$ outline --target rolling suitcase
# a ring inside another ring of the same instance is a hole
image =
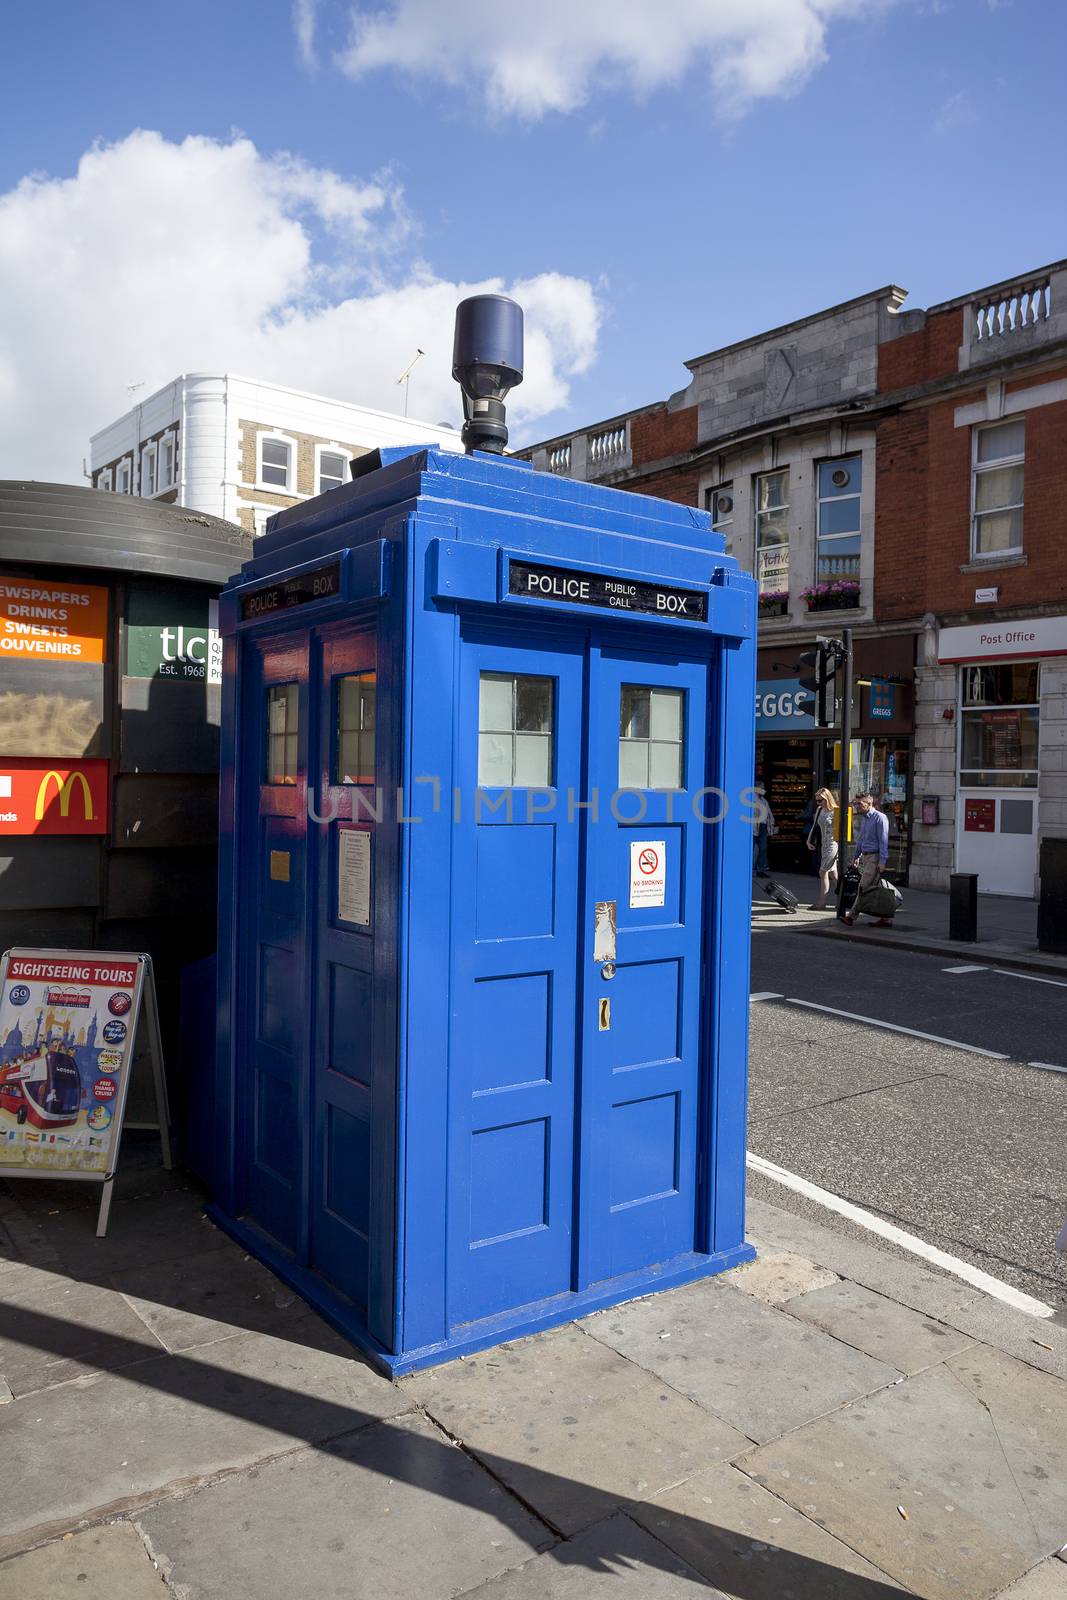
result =
[[[793,893],[768,877],[763,884],[765,893],[784,910],[791,913],[796,913],[799,905],[799,900]]]

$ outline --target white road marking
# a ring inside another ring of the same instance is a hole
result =
[[[1059,980],[1009,969],[993,968],[992,970],[999,974],[1030,981],[1067,988],[1067,981]]]
[[[965,974],[975,972],[988,970],[984,965],[958,965],[943,968],[941,972],[952,974]]]
[[[953,1048],[993,1059],[1004,1060],[1010,1059],[1007,1054],[895,1024],[884,1020],[823,1005],[793,997],[788,997],[788,1003],[868,1024],[883,1029],[941,1044]]]
[[[1053,1308],[956,1257],[861,1208],[833,1193],[751,1152],[747,1152],[747,1165],[766,1176],[951,1273],[987,1294],[1035,1317],[1050,1318],[1055,1314]]]
[[[1032,1061],[1027,1064],[1032,1068],[1043,1070],[1047,1070],[1059,1073],[1067,1074],[1067,1066],[1064,1066],[1037,1061]]]
[[[750,994],[750,1002],[771,1000],[784,997],[781,993],[769,992],[755,992]]]

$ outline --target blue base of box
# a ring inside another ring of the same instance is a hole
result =
[[[708,1277],[755,1259],[756,1249],[747,1242],[714,1254],[687,1253],[660,1265],[607,1280],[582,1291],[556,1296],[457,1327],[446,1341],[396,1353],[384,1349],[361,1322],[357,1308],[245,1220],[233,1218],[212,1204],[206,1210],[213,1221],[307,1300],[323,1318],[353,1344],[382,1372],[393,1378],[563,1324],[633,1299]]]

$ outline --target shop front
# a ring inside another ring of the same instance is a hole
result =
[[[834,730],[816,727],[813,696],[800,685],[800,653],[810,648],[810,640],[761,650],[758,657],[756,779],[763,782],[778,831],[768,847],[771,871],[814,871],[813,856],[805,844],[814,814],[814,792],[824,785],[839,793],[841,747]],[[850,754],[850,793],[869,789],[889,819],[890,838],[889,873],[906,882],[909,861],[912,807],[912,769],[915,636],[910,634],[857,639],[854,643],[853,737]]]
[[[1039,795],[1057,780],[1062,752],[1060,719],[1050,716],[1052,695],[1062,689],[1067,658],[1067,616],[941,628],[937,654],[940,664],[958,668],[955,871],[978,874],[980,892],[1027,898],[1036,892],[1040,827]]]

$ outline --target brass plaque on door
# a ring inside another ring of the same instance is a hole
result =
[[[290,879],[290,852],[285,851],[271,850],[269,860],[270,880],[289,883]]]

